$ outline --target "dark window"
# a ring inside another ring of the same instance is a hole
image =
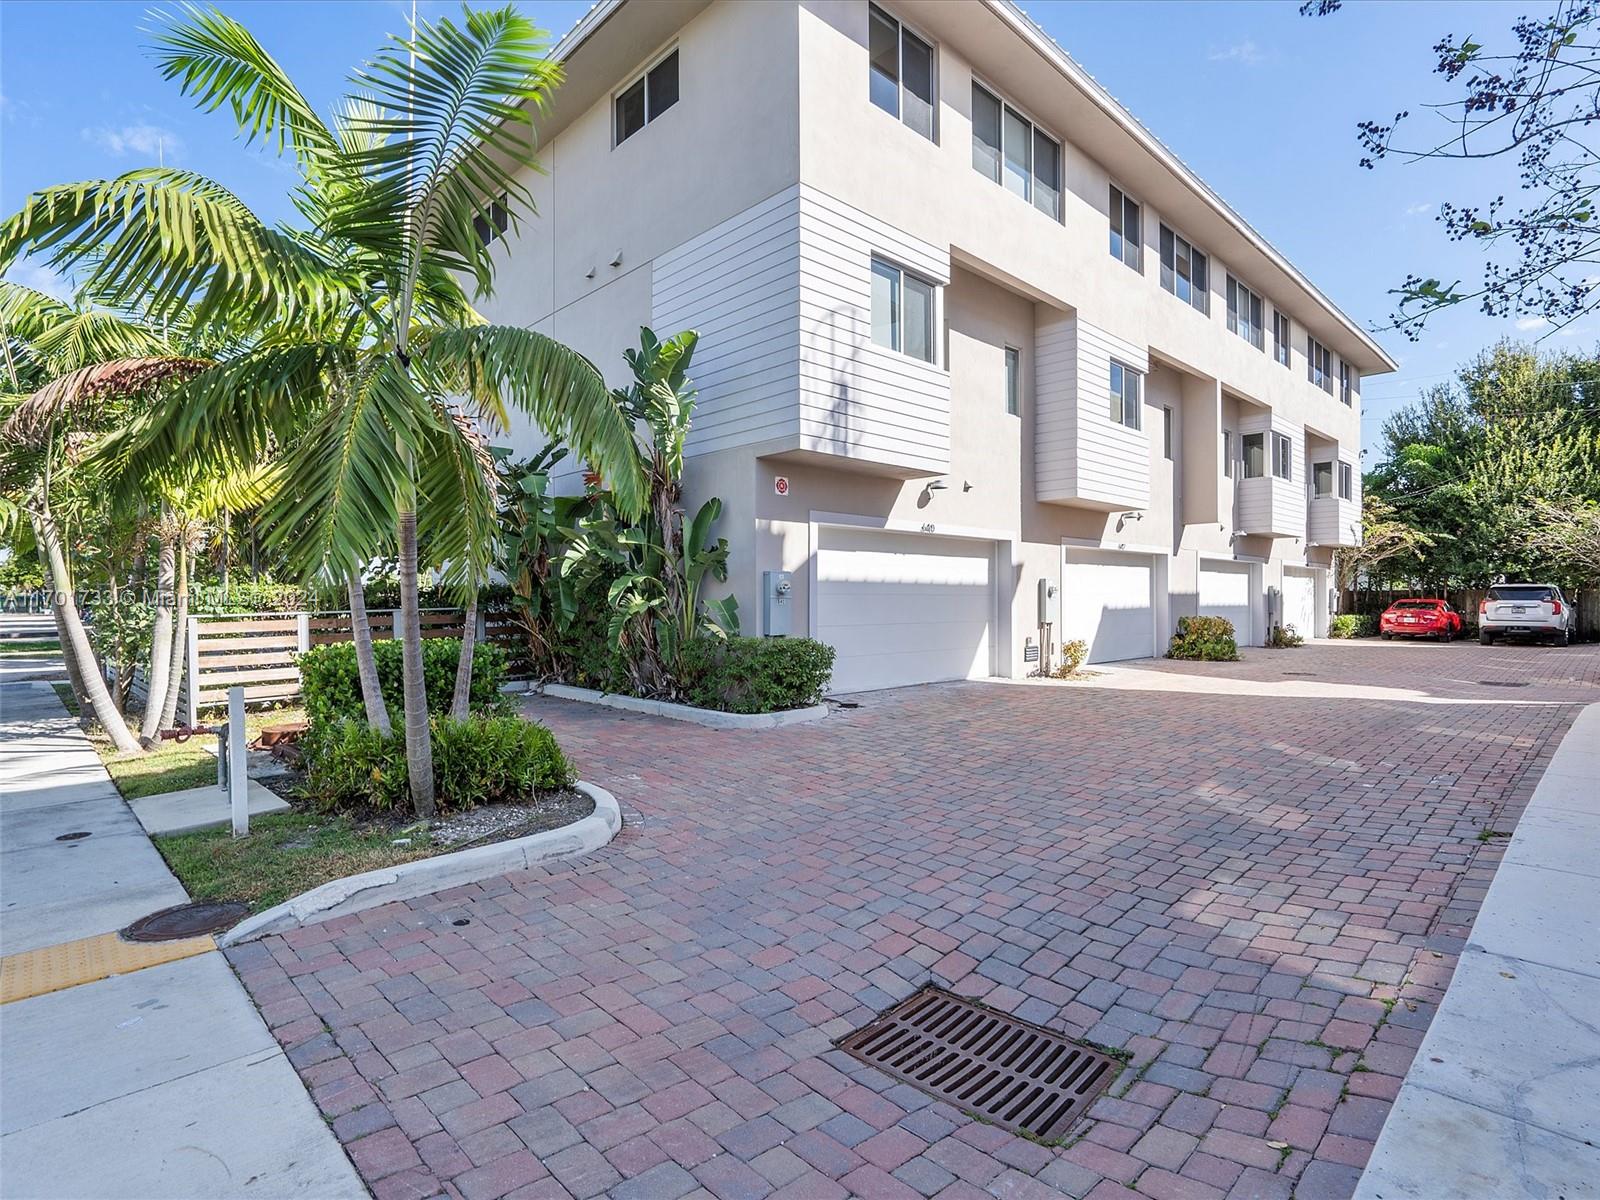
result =
[[[1308,334],[1307,339],[1308,380],[1332,395],[1334,388],[1330,351]]]
[[[620,144],[677,103],[680,95],[679,80],[679,54],[675,49],[616,97],[614,109],[615,143]]]
[[[1110,414],[1113,421],[1135,430],[1141,429],[1141,377],[1140,373],[1113,360],[1110,367]]]
[[[1246,479],[1263,477],[1265,473],[1265,435],[1261,433],[1251,433],[1243,436],[1242,440],[1244,475]]]
[[[1061,218],[1062,156],[1060,143],[1046,134],[1018,111],[1003,103],[985,87],[974,81],[972,93],[973,141],[972,161],[975,169],[1057,220]]]
[[[1292,465],[1292,440],[1287,436],[1274,433],[1273,438],[1273,472],[1277,477],[1287,480],[1291,480],[1293,476]]]
[[[1275,360],[1287,368],[1291,366],[1291,327],[1289,317],[1281,311],[1276,311],[1273,318],[1274,354]]]
[[[1110,188],[1109,212],[1110,216],[1110,254],[1136,271],[1142,271],[1142,227],[1140,206],[1113,184]]]
[[[1209,313],[1208,257],[1164,224],[1160,226],[1161,282],[1164,288],[1202,313]]]
[[[1340,359],[1340,397],[1343,403],[1348,406],[1353,406],[1356,373],[1349,363]]]
[[[973,168],[997,184],[1001,178],[1002,139],[1001,124],[1002,107],[999,100],[980,86],[974,84],[972,104],[973,144]]]
[[[1020,351],[1012,347],[1005,347],[1005,378],[1006,412],[1011,415],[1020,415]]]
[[[1353,499],[1353,472],[1351,464],[1341,461],[1338,466],[1338,493],[1341,499],[1348,500]]]
[[[1227,303],[1227,325],[1229,330],[1236,333],[1258,349],[1262,349],[1264,344],[1263,313],[1263,303],[1261,297],[1229,274],[1226,281]]]
[[[904,28],[897,20],[875,6],[869,6],[869,95],[872,103],[931,140],[934,136],[934,54],[931,45]]]
[[[1523,585],[1499,585],[1489,589],[1487,599],[1497,601],[1548,601],[1556,598],[1555,589],[1543,586]]]
[[[1223,469],[1225,477],[1232,478],[1234,474],[1233,447],[1233,433],[1229,430],[1224,430],[1222,436]]]
[[[1163,447],[1164,457],[1168,460],[1173,460],[1174,415],[1171,406],[1163,406]]]
[[[508,195],[503,192],[499,199],[490,203],[487,213],[480,213],[474,217],[474,228],[481,243],[487,246],[504,234],[508,227]]]

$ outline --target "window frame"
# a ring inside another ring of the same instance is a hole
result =
[[[1030,205],[1043,215],[1059,224],[1064,222],[1064,178],[1065,168],[1064,141],[1042,126],[1024,109],[1008,100],[1002,91],[993,87],[974,75],[971,81],[974,94],[980,91],[999,106],[999,141],[996,160],[998,178],[978,166],[975,153],[973,167],[978,173]],[[1027,126],[1026,193],[1016,192],[1007,182],[1007,121],[1008,115]],[[1038,163],[1037,146],[1041,138],[1055,149],[1055,179],[1053,185],[1054,200],[1051,208],[1041,207],[1038,196]],[[978,144],[977,121],[972,121],[974,152]]]
[[[1312,493],[1313,499],[1331,498],[1335,495],[1335,460],[1323,460],[1312,463]],[[1319,474],[1325,470],[1327,485],[1326,490],[1319,490]]]
[[[1020,416],[1021,400],[1021,352],[1019,348],[1008,344],[1003,347],[1005,378],[1005,409],[1008,416]]]
[[[1307,377],[1309,382],[1323,390],[1330,395],[1334,395],[1334,381],[1332,377],[1332,357],[1329,349],[1308,332],[1306,337],[1307,345]]]
[[[881,254],[874,253],[869,256],[869,341],[873,346],[934,367],[939,366],[939,343],[941,284]],[[905,283],[908,278],[929,289],[926,328],[928,354],[926,358],[905,349]],[[872,277],[890,272],[894,274],[893,291],[891,297],[891,344],[886,344],[877,339],[876,289],[871,286]]]
[[[1109,185],[1108,208],[1115,207],[1119,211],[1109,214],[1110,236],[1109,248],[1112,256],[1137,273],[1143,275],[1143,205],[1112,181]],[[1134,210],[1137,228],[1131,242],[1126,231],[1126,220],[1129,207]],[[1119,240],[1123,245],[1120,254],[1115,246]],[[1129,261],[1128,254],[1131,246],[1134,261]]]
[[[1272,473],[1274,477],[1293,483],[1293,442],[1289,436],[1276,431],[1271,431],[1272,457]]]
[[[486,248],[504,237],[509,227],[509,207],[510,201],[508,192],[502,191],[498,197],[490,202],[486,210],[475,215],[473,219],[474,230],[481,244]]]
[[[1174,446],[1173,442],[1174,424],[1174,411],[1170,405],[1163,405],[1163,457],[1169,461],[1174,461]]]
[[[1353,465],[1346,460],[1337,460],[1337,495],[1340,500],[1347,501],[1353,501]]]
[[[1263,478],[1267,477],[1267,447],[1266,432],[1244,433],[1241,438],[1241,455],[1242,477],[1246,479]],[[1251,453],[1253,440],[1258,444],[1259,460],[1256,471],[1251,471]]]
[[[1258,350],[1264,350],[1264,316],[1266,308],[1265,298],[1227,271],[1225,286],[1226,323],[1230,332],[1234,333]],[[1240,309],[1244,310],[1245,320],[1239,320]],[[1241,298],[1248,298],[1248,305],[1241,302]]]
[[[935,144],[939,143],[938,43],[876,3],[868,3],[868,62],[869,104],[897,120],[902,125]],[[894,26],[896,42],[896,108],[892,113],[872,96],[873,64],[871,45],[872,22],[875,16]],[[918,96],[929,107],[928,126],[926,131],[908,119],[905,95],[909,89],[906,72],[906,40],[907,36],[926,49],[929,57],[929,97],[925,100]]]
[[[1355,393],[1353,385],[1354,373],[1349,362],[1341,357],[1339,361],[1340,365],[1339,374],[1339,395],[1341,402],[1348,407],[1352,407]]]
[[[676,43],[649,59],[645,67],[629,78],[627,83],[613,92],[612,101],[613,150],[652,124],[681,101],[681,66],[680,47]],[[663,108],[653,111],[650,101],[650,76],[671,59],[677,59],[676,72],[677,85],[675,98]],[[621,130],[622,126],[619,106],[624,98],[637,87],[642,87],[643,119],[638,127],[625,134]]]
[[[1161,262],[1161,287],[1173,296],[1201,314],[1209,317],[1210,293],[1209,289],[1211,258],[1209,253],[1196,247],[1194,243],[1163,221],[1159,225],[1158,252]],[[1178,271],[1177,243],[1182,243],[1187,251],[1188,276],[1181,276]],[[1198,287],[1195,277],[1195,255],[1202,259],[1204,280]],[[1188,283],[1189,296],[1185,297],[1177,290],[1179,278]],[[1172,262],[1169,267],[1167,256],[1169,242],[1172,249]]]
[[[1292,369],[1292,321],[1288,314],[1275,306],[1273,318],[1273,358],[1287,369]]]
[[[1107,412],[1112,422],[1135,432],[1142,431],[1143,386],[1143,373],[1113,357],[1110,361],[1108,376],[1108,400],[1114,396],[1117,401],[1117,412]],[[1121,375],[1121,385],[1116,384],[1119,371]],[[1129,395],[1129,383],[1132,379],[1132,396]],[[1127,420],[1131,414],[1132,421]]]
[[[1234,432],[1229,429],[1222,429],[1222,436],[1223,476],[1230,479],[1234,478],[1233,450]]]

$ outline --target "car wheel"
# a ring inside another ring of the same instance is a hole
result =
[[[1562,647],[1570,646],[1571,639],[1570,628],[1564,628],[1561,632],[1556,644]]]
[[[1393,636],[1390,632],[1384,631],[1380,633],[1381,640],[1391,640]]]
[[[1481,645],[1488,646],[1493,645],[1493,637],[1488,631],[1480,631],[1479,639]]]
[[[1439,636],[1440,641],[1444,643],[1449,643],[1452,639],[1452,633],[1447,627]]]

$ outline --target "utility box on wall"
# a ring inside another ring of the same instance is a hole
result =
[[[1038,599],[1038,625],[1059,626],[1061,607],[1059,587],[1047,578],[1040,578],[1037,583]]]
[[[789,571],[763,571],[763,630],[766,636],[775,637],[791,636],[792,628],[792,577]]]

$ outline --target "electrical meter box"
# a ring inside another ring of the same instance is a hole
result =
[[[787,571],[763,571],[763,630],[768,637],[790,637],[792,630],[792,574]]]
[[[1060,596],[1058,586],[1047,578],[1040,578],[1037,585],[1038,597],[1038,625],[1060,626]]]

